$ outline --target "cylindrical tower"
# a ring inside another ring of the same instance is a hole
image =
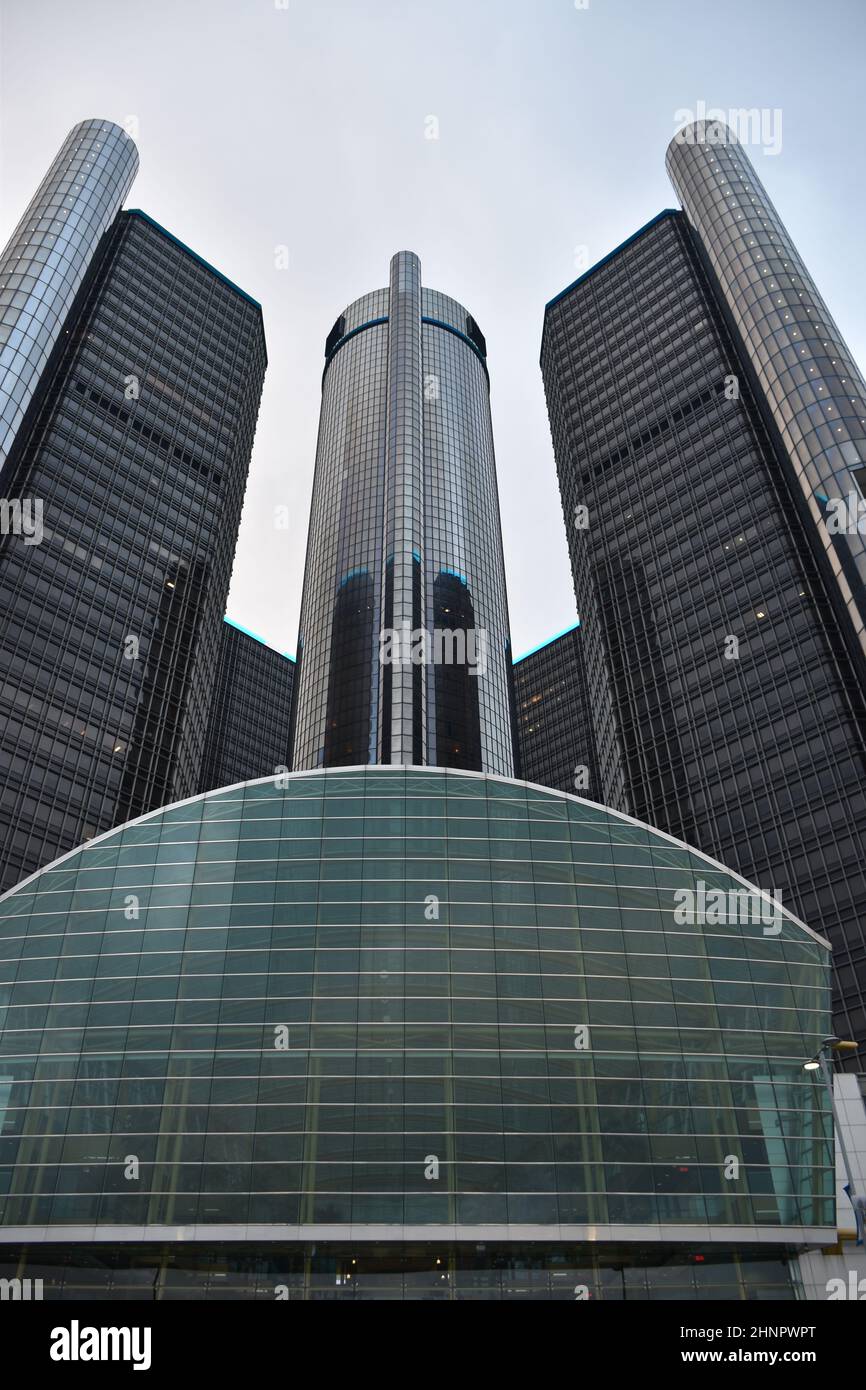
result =
[[[410,251],[393,257],[389,287],[364,296],[342,312],[328,338],[300,629],[294,765],[297,769],[370,763],[447,766],[508,775],[513,771],[510,701],[510,642],[484,337],[464,307],[442,294],[422,287],[420,262]]]
[[[138,169],[138,153],[133,141],[119,126],[107,120],[89,119],[72,128],[0,257],[0,470],[5,462],[13,440],[38,383],[41,374],[101,238],[119,211]]]
[[[816,536],[838,585],[840,610],[848,614],[852,647],[866,657],[866,413],[866,384],[777,212],[733,132],[721,122],[709,120],[694,123],[678,133],[668,148],[666,164],[671,180],[712,269],[769,414],[775,426],[814,523]]]

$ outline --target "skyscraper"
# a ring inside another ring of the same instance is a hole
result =
[[[484,336],[465,308],[442,293],[422,287],[420,262],[414,254],[402,251],[392,258],[389,287],[362,296],[342,312],[326,340],[321,414],[300,625],[294,765],[298,769],[370,763],[432,764],[509,774],[513,769],[509,684],[510,647]]]
[[[208,722],[208,729],[198,790],[203,792],[275,773],[290,766],[291,717],[295,667],[294,659],[271,648],[254,635],[226,619],[223,624],[215,686]]]
[[[70,132],[0,257],[0,476],[13,441],[51,353],[64,328],[64,322],[104,234],[118,212],[138,170],[138,154],[134,142],[115,124],[99,119],[80,122]]]
[[[520,777],[525,781],[567,792],[577,791],[591,800],[601,796],[595,766],[594,742],[585,679],[585,666],[581,656],[582,632],[578,624],[514,662],[514,691],[516,714],[516,751]]]
[[[733,325],[745,364],[789,472],[792,496],[828,581],[828,594],[840,612],[842,630],[855,652],[862,680],[866,669],[866,382],[755,170],[733,132],[719,121],[699,121],[683,129],[667,148],[667,169],[713,280],[722,309]]]
[[[0,539],[0,601],[5,619],[0,637],[0,883],[7,887],[54,856],[129,817],[198,790],[228,587],[266,358],[260,306],[144,213],[119,212],[97,246],[69,310],[62,283],[55,308],[63,327],[13,441],[3,476],[4,498],[33,502],[40,523],[27,534],[12,526]],[[104,193],[87,182],[91,202],[114,207],[118,185],[109,163]],[[54,220],[78,225],[75,201]],[[112,127],[112,143],[127,154],[127,137]],[[70,178],[77,177],[75,145],[69,150]]]
[[[45,567],[12,551],[0,580],[36,614],[38,646],[19,607],[16,634],[35,671],[15,667],[31,738],[28,791],[74,751],[83,774],[62,789],[72,815],[79,791],[100,794],[110,828],[80,844],[0,895],[0,1129],[0,1272],[45,1279],[50,1298],[126,1297],[145,1281],[154,1298],[620,1298],[628,1285],[642,1297],[797,1297],[797,1255],[835,1237],[831,1116],[824,1091],[803,1068],[829,1028],[829,943],[715,859],[615,809],[513,779],[510,656],[483,335],[459,304],[421,286],[418,259],[403,252],[392,261],[390,286],[350,305],[329,334],[305,589],[295,761],[315,766],[284,774],[288,668],[270,661],[249,635],[219,625],[264,359],[259,308],[139,212],[118,216],[97,256],[17,448],[25,485],[46,492]],[[596,747],[613,767],[618,733],[610,707],[611,745],[562,716],[589,702],[576,632],[554,641],[525,672],[525,708],[542,707],[558,746],[548,776],[591,740],[592,796],[599,797]],[[274,763],[260,779],[209,789],[259,755]],[[37,654],[46,654],[53,685],[37,685]],[[52,650],[49,601],[66,645]]]
[[[836,970],[835,1025],[840,1036],[866,1039],[866,756],[863,695],[844,605],[839,605],[814,524],[792,500],[791,472],[746,369],[747,350],[724,306],[696,236],[684,215],[668,210],[551,301],[545,313],[542,365],[573,568],[602,801],[687,840],[769,890],[833,943]]]

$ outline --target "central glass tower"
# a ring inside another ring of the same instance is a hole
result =
[[[509,631],[484,336],[465,308],[447,295],[422,287],[420,261],[412,252],[398,252],[391,261],[389,286],[356,299],[338,318],[328,337],[298,650],[299,680],[293,762],[297,769],[368,764],[435,765],[508,775],[513,772]]]

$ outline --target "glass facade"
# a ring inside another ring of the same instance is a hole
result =
[[[0,887],[9,886],[62,852],[119,822],[198,790],[233,558],[266,359],[261,307],[140,211],[121,212],[103,241],[19,435],[8,468],[7,495],[42,499],[44,527],[37,544],[11,532],[0,537],[0,610]]]
[[[141,1282],[145,1267],[183,1296],[202,1296],[226,1273],[246,1297],[285,1282],[292,1297],[353,1296],[355,1275],[404,1297],[448,1274],[448,1296],[504,1297],[513,1286],[550,1297],[558,1278],[593,1287],[596,1297],[656,1296],[660,1281],[695,1291],[716,1265],[719,1287],[784,1286],[778,1263],[802,1246],[835,1238],[831,1130],[823,1088],[802,1067],[829,1028],[828,944],[707,857],[625,816],[588,802],[510,780],[450,770],[370,767],[297,774],[197,796],[112,831],[47,867],[0,899],[2,1138],[0,1148],[0,1237],[36,1275],[47,1262],[56,1289]]]
[[[591,799],[601,799],[600,786],[595,765],[594,740],[590,718],[584,663],[581,657],[582,636],[579,624],[514,663],[514,682],[517,732],[516,749],[520,777],[528,782],[570,793],[576,791]]]
[[[0,257],[0,476],[18,430],[103,234],[110,227],[139,169],[136,145],[117,124],[103,120],[86,120],[76,125],[70,132]]]
[[[702,121],[687,127],[669,146],[666,167],[708,263],[758,386],[759,397],[769,413],[794,479],[794,491],[805,510],[809,532],[832,578],[829,590],[844,614],[844,631],[855,648],[862,675],[866,670],[866,529],[859,521],[866,507],[866,383],[755,170],[732,131],[722,123]],[[845,523],[831,502],[844,504]]]
[[[328,1243],[195,1243],[70,1246],[0,1244],[0,1278],[42,1280],[44,1300],[297,1301],[628,1301],[791,1301],[804,1296],[795,1248],[739,1245],[734,1248],[696,1244],[691,1248],[659,1242],[645,1245],[512,1243],[496,1241],[455,1244],[416,1241],[393,1245],[378,1242],[373,1251],[360,1240]]]
[[[419,258],[403,251],[392,258],[390,287],[364,296],[344,310],[328,337],[298,650],[298,693],[293,762],[296,768],[380,763],[445,765],[506,774],[513,772],[509,633],[484,338],[473,319],[454,299],[422,287]],[[429,660],[383,659],[382,633],[428,634]],[[437,632],[447,636],[440,651],[434,646]]]
[[[209,719],[199,790],[207,791],[275,773],[290,766],[290,733],[295,664],[291,658],[269,647],[256,637],[225,620],[223,626],[214,693]]]
[[[836,972],[835,1032],[842,1038],[866,1039],[866,758],[862,691],[820,566],[790,494],[788,482],[686,219],[667,211],[547,305],[542,364],[581,625],[581,649],[600,786],[597,798],[684,839],[770,890],[833,943]]]

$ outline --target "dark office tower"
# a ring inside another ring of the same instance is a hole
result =
[[[840,613],[842,630],[855,654],[862,678],[866,679],[866,468],[866,383],[787,231],[735,135],[721,122],[700,120],[681,131],[668,148],[667,168],[733,329],[790,476],[792,493],[828,579],[828,592]]]
[[[527,782],[580,795],[590,800],[598,800],[601,796],[595,764],[594,742],[581,648],[583,637],[579,623],[513,663],[517,735],[516,752],[520,777]]]
[[[437,765],[509,775],[513,770],[510,697],[510,646],[484,336],[471,316],[455,300],[422,286],[417,256],[403,251],[392,258],[389,286],[359,298],[342,313],[327,338],[319,435],[300,626],[294,764],[297,769],[368,764]]]
[[[199,791],[204,792],[289,769],[290,761],[290,726],[295,667],[293,659],[269,647],[257,637],[225,618],[223,625],[214,693],[210,713]]]
[[[0,542],[0,855],[0,883],[9,886],[59,853],[130,817],[197,792],[221,638],[222,622],[266,358],[260,306],[144,214],[137,211],[118,214],[91,264],[9,456],[5,496],[41,502],[42,535],[7,533]]]
[[[790,495],[785,464],[775,449],[684,215],[665,211],[546,306],[542,362],[574,576],[600,785],[596,798],[686,840],[768,890],[775,887],[785,905],[833,942],[837,971],[836,1028],[842,1037],[865,1038],[866,790],[861,695],[828,585]]]

